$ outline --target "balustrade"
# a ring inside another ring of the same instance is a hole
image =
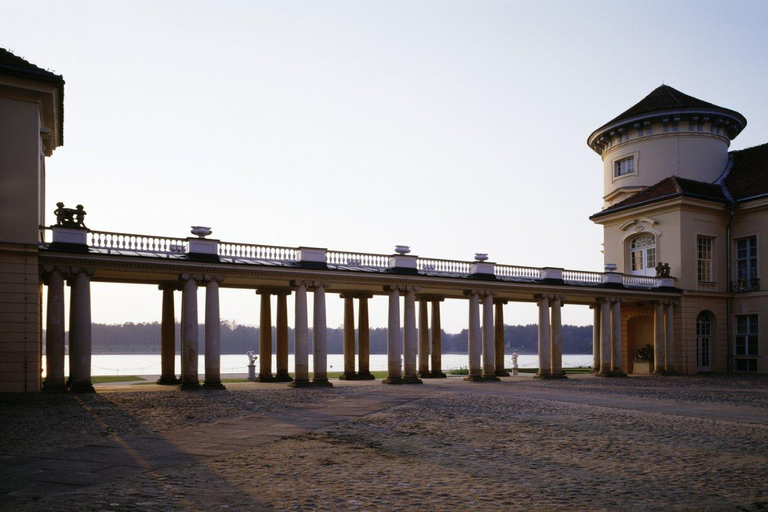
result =
[[[353,268],[365,268],[384,269],[388,268],[389,262],[389,256],[378,254],[361,253],[337,251],[327,251],[328,264]]]
[[[218,253],[220,257],[229,257],[235,259],[246,259],[281,262],[295,262],[299,260],[298,250],[294,248],[275,246],[249,244],[225,242],[220,242],[218,246]]]
[[[463,261],[449,260],[426,258],[419,258],[417,262],[417,270],[425,272],[431,272],[444,274],[467,275],[471,273],[471,269],[472,263]]]
[[[541,279],[541,275],[542,269],[533,267],[525,267],[509,265],[497,265],[495,266],[496,276],[503,279],[526,280],[536,280]]]
[[[88,246],[98,249],[105,249],[109,253],[123,250],[141,252],[147,252],[159,254],[185,254],[187,247],[187,239],[144,235],[121,233],[117,233],[98,231],[88,231],[87,236]]]
[[[649,288],[658,287],[658,279],[655,277],[644,276],[624,275],[623,278],[623,285],[627,287]]]
[[[563,270],[563,282],[573,283],[602,284],[603,274],[598,272],[571,270]]]

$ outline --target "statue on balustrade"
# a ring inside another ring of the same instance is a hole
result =
[[[84,223],[84,218],[87,213],[85,211],[83,205],[77,205],[76,208],[65,208],[63,202],[57,202],[57,208],[54,212],[58,226],[70,228],[88,229]]]
[[[670,265],[667,263],[661,263],[661,262],[655,267],[656,273],[656,277],[670,277]]]

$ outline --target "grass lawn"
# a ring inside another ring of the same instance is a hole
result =
[[[121,382],[143,381],[147,380],[138,376],[129,376],[112,375],[108,376],[93,376],[90,381],[94,384],[100,383]]]

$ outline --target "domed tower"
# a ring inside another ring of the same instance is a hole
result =
[[[685,94],[667,85],[661,85],[632,107],[593,132],[587,140],[588,145],[601,156],[604,164],[604,207],[609,207],[666,178],[673,176],[709,183],[714,183],[727,167],[729,143],[746,127],[747,119],[738,112],[709,103]]]

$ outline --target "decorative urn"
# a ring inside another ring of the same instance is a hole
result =
[[[194,235],[200,237],[198,238],[203,238],[211,234],[212,234],[212,229],[210,227],[198,226],[192,226],[191,229],[191,233]]]

